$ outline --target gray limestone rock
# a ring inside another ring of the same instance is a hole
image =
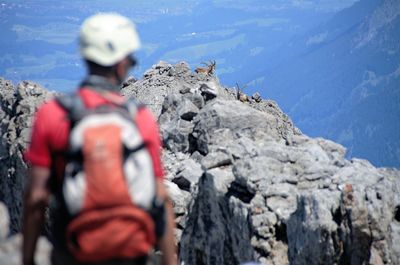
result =
[[[9,216],[8,211],[5,205],[0,202],[0,264],[15,265],[21,265],[21,244],[22,238],[20,234],[18,234],[8,237],[9,227]],[[50,265],[50,254],[52,247],[49,241],[44,237],[40,237],[37,244],[37,250],[34,257],[36,264]]]
[[[184,98],[182,103],[180,104],[178,109],[177,110],[179,117],[184,120],[190,121],[196,116],[199,111],[198,107],[192,103],[189,99]]]
[[[5,241],[0,242],[0,264],[9,265],[18,265],[22,264],[21,260],[21,252],[22,238],[20,234],[16,234]],[[50,260],[50,256],[52,248],[52,246],[48,240],[45,237],[41,236],[37,243],[36,250],[34,258],[36,264],[47,265],[51,264]]]
[[[272,115],[268,113],[257,111],[237,101],[221,100],[217,99],[204,107],[194,119],[195,127],[193,133],[197,143],[198,150],[205,154],[209,152],[209,142],[214,143],[213,139],[215,130],[229,129],[228,130],[234,133],[234,137],[237,139],[238,135],[248,137],[252,140],[266,138],[271,138],[277,141],[283,140],[294,132],[289,130],[283,132],[278,129],[281,126],[279,121]]]
[[[179,187],[180,189],[185,190],[190,192],[197,184],[199,180],[203,173],[203,171],[200,164],[195,161],[192,159],[188,159],[183,163],[182,163],[174,175],[175,175],[172,180],[172,182],[176,183]]]
[[[339,235],[337,231],[338,226],[333,217],[334,208],[329,204],[335,201],[326,200],[332,196],[332,195],[322,191],[319,191],[314,193],[300,196],[297,206],[297,210],[290,217],[286,225],[289,250],[289,259],[292,264],[336,264],[339,262],[337,253],[340,251]],[[338,197],[340,194],[336,194]]]
[[[10,212],[11,234],[20,230],[21,209],[22,205],[23,191],[26,178],[27,167],[23,159],[23,153],[29,140],[30,130],[34,113],[39,106],[46,100],[51,97],[51,93],[36,84],[32,82],[26,81],[20,83],[15,88],[11,82],[0,78],[0,175],[0,200],[6,204]]]
[[[215,184],[216,176],[211,174],[204,174],[199,183],[199,190],[190,211],[186,226],[183,232],[180,244],[180,257],[184,264],[237,264],[253,259],[253,250],[250,243],[251,237],[251,232],[248,220],[248,211],[241,201],[233,197],[227,197],[222,193],[219,192]]]
[[[190,141],[189,136],[192,131],[194,127],[194,123],[181,119],[179,120],[174,120],[170,123],[164,125],[160,127],[163,140],[165,147],[174,152],[188,152],[190,149]]]
[[[209,152],[206,156],[202,158],[201,163],[201,164],[205,169],[209,169],[217,167],[225,166],[230,165],[233,163],[233,158],[230,153],[226,152],[228,151],[224,149],[219,149],[213,152]]]
[[[204,99],[201,95],[197,94],[195,94],[191,93],[186,95],[183,97],[191,101],[198,109],[199,110],[204,107],[205,103]],[[197,110],[196,115],[198,112]]]
[[[0,242],[6,239],[9,233],[10,225],[10,219],[6,205],[4,203],[0,202]]]
[[[262,101],[261,95],[257,92],[253,94],[252,97],[253,100],[258,103]]]
[[[157,117],[161,114],[162,106],[165,96],[173,94],[179,94],[182,89],[187,90],[187,88],[194,93],[200,94],[200,88],[201,84],[211,82],[216,83],[216,88],[221,96],[225,98],[225,94],[219,84],[215,77],[204,75],[199,75],[192,72],[189,65],[185,62],[181,62],[174,65],[161,61],[160,62],[152,66],[153,67],[145,72],[143,78],[123,88],[122,87],[122,92],[125,96],[134,98],[138,101],[147,105],[152,110],[153,114]]]

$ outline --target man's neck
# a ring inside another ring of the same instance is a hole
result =
[[[104,76],[100,75],[91,74],[82,82],[81,87],[91,87],[91,88],[103,90],[115,92],[119,92],[120,91],[120,87],[119,84],[118,86],[116,81],[111,78],[108,78]]]

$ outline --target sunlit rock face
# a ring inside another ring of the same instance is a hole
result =
[[[127,97],[134,97],[137,101],[147,104],[159,121],[160,131],[164,146],[163,160],[166,171],[166,184],[173,201],[176,220],[175,236],[179,245],[179,256],[184,264],[236,264],[253,260],[267,264],[400,264],[400,171],[395,169],[376,168],[367,161],[358,159],[349,160],[345,158],[346,149],[337,143],[321,138],[311,138],[301,133],[288,116],[283,113],[274,101],[249,96],[249,101],[239,101],[236,89],[221,86],[217,77],[194,73],[186,63],[171,64],[160,62],[147,71],[142,78],[125,83],[122,92]],[[16,194],[21,197],[26,168],[20,155],[26,144],[28,132],[21,133],[22,128],[28,129],[34,109],[49,95],[45,92],[26,94],[30,107],[18,107],[27,103],[16,96],[19,92],[8,82],[2,81],[1,96],[1,109],[10,109],[2,117],[1,173],[2,177],[1,198],[10,209],[12,231],[17,232],[20,228],[17,221],[20,217],[22,203],[15,203]]]

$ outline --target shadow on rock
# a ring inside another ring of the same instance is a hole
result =
[[[199,182],[197,197],[194,199],[186,226],[183,232],[180,244],[180,257],[184,264],[208,265],[209,264],[237,264],[252,260],[254,255],[252,247],[250,243],[251,235],[251,231],[249,219],[249,213],[240,200],[232,196],[224,195],[218,191],[212,174],[204,173]]]

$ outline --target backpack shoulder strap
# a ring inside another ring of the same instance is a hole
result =
[[[72,123],[74,123],[80,119],[81,119],[86,110],[86,108],[82,99],[78,94],[74,93],[75,94],[70,94],[56,97],[56,102],[68,113],[68,117]]]

